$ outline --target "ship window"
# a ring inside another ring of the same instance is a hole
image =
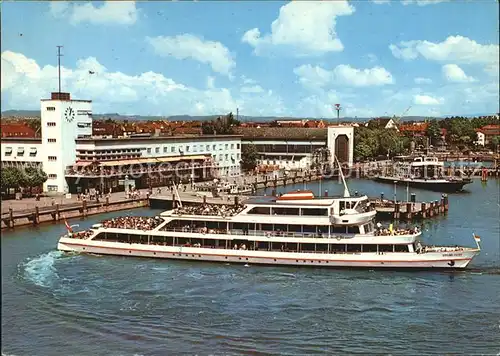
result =
[[[378,248],[379,252],[393,252],[393,245],[379,245]]]
[[[303,243],[305,244],[300,244],[301,251],[304,252],[314,252],[315,250],[315,244],[307,243]]]
[[[302,208],[302,215],[311,216],[327,216],[328,214],[328,210],[323,208]]]
[[[330,251],[333,253],[344,253],[346,245],[344,244],[333,244],[331,245],[330,246]]]
[[[361,252],[361,245],[359,244],[347,244],[347,252],[356,253]]]
[[[351,234],[359,234],[359,227],[357,226],[348,226],[347,228],[347,232]]]
[[[272,214],[275,215],[293,215],[298,216],[299,214],[299,208],[288,208],[276,207],[272,209]]]
[[[288,225],[288,231],[291,232],[296,232],[300,233],[302,230],[302,229],[301,225]]]
[[[394,252],[409,252],[409,250],[408,245],[394,245]]]
[[[317,232],[317,228],[316,226],[308,225],[303,225],[303,232],[308,234],[315,233]]]
[[[264,231],[274,231],[273,226],[272,224],[262,224],[261,226],[261,230]]]
[[[253,214],[270,215],[271,213],[271,208],[269,207],[262,207],[258,206],[251,209],[248,213],[249,214]]]
[[[290,252],[297,252],[297,245],[299,244],[295,243],[292,243],[288,242],[286,243],[285,244],[285,251]]]
[[[346,233],[346,227],[344,226],[333,226],[331,230],[332,233]]]
[[[368,245],[363,245],[362,248],[363,248],[363,252],[377,252],[377,245],[371,244],[366,244]]]
[[[267,242],[265,242],[259,241],[257,245],[258,250],[260,250],[267,251],[269,247],[269,243]]]
[[[328,251],[328,244],[324,243],[320,243],[316,244],[316,251],[319,252],[327,253]]]

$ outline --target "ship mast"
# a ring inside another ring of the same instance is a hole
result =
[[[336,155],[334,155],[335,159],[336,160],[339,167],[339,173],[343,183],[344,187],[344,197],[346,198],[350,197],[350,193],[344,177],[341,165]]]

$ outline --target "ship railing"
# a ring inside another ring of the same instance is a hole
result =
[[[271,238],[274,237],[307,238],[351,238],[356,234],[346,234],[340,235],[324,233],[308,233],[292,232],[264,231],[254,230],[232,229],[228,230],[224,229],[208,229],[205,231],[201,228],[190,229],[186,228],[164,228],[159,231],[176,232],[188,233],[207,234],[223,234],[243,236],[263,236]]]

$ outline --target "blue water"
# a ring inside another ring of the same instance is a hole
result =
[[[499,181],[490,180],[485,186],[478,180],[467,186],[470,192],[450,195],[450,210],[448,216],[426,221],[423,226],[425,241],[434,244],[463,244],[473,246],[472,231],[482,237],[482,252],[467,272],[411,272],[264,267],[130,258],[63,254],[55,250],[58,237],[64,232],[64,225],[46,225],[2,233],[2,353],[8,355],[177,355],[362,354],[496,354],[500,352],[500,272]],[[393,195],[393,186],[352,179],[350,188],[371,195]],[[72,222],[87,227],[103,218],[125,214],[121,212]],[[419,200],[439,199],[440,193],[412,190]],[[321,190],[328,189],[330,194],[341,193],[342,187],[335,182],[322,185]],[[155,215],[157,211],[142,209],[128,212],[139,215]],[[398,198],[405,199],[406,188],[398,188]],[[319,192],[319,186],[314,184],[306,187]]]

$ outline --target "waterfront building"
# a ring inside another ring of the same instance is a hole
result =
[[[238,133],[243,136],[242,141],[242,145],[254,145],[258,153],[258,165],[264,169],[268,167],[289,170],[306,169],[310,167],[314,160],[315,155],[324,149],[328,149],[332,158],[335,154],[340,162],[350,165],[353,165],[354,149],[354,127],[345,125],[336,125],[325,128],[271,127],[247,127],[238,129]]]
[[[166,183],[173,173],[181,171],[184,177],[189,172],[189,179],[208,179],[214,177],[234,177],[240,175],[241,145],[241,137],[236,135],[203,135],[153,136],[149,133],[145,134],[131,134],[126,137],[110,138],[106,136],[93,136],[92,100],[73,100],[69,93],[56,92],[51,94],[51,99],[41,99],[41,138],[14,137],[10,136],[1,138],[2,166],[24,166],[28,165],[40,167],[47,173],[48,179],[44,185],[44,191],[62,193],[85,191],[90,188],[123,189],[123,181],[125,177],[130,178],[136,187],[153,186]],[[160,179],[152,178],[152,174],[158,175],[164,171],[169,173]]]

